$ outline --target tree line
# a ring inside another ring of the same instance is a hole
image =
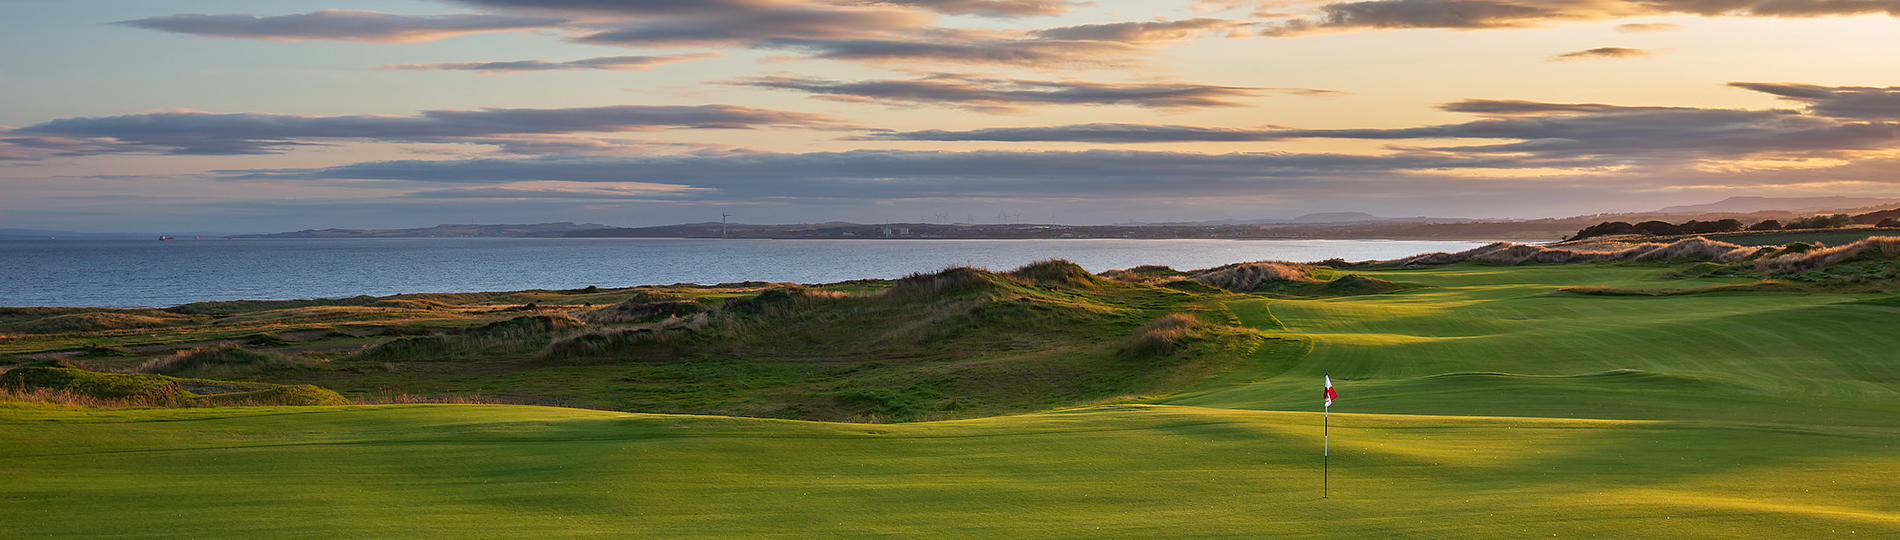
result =
[[[1856,222],[1856,217],[1844,214],[1810,216],[1793,220],[1786,223],[1771,219],[1744,226],[1738,219],[1725,219],[1710,221],[1691,220],[1678,224],[1654,220],[1634,224],[1618,221],[1600,223],[1583,229],[1566,240],[1575,240],[1600,236],[1638,234],[1653,236],[1669,236],[1731,232],[1746,230],[1753,231],[1824,229],[1841,228]],[[1900,226],[1895,217],[1884,217],[1875,226],[1884,228]]]

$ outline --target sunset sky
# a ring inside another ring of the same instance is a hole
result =
[[[1444,0],[1290,1],[1096,0],[607,0],[263,1],[6,0],[0,10],[0,227],[99,231],[190,230],[241,232],[563,221],[633,226],[717,220],[723,211],[739,222],[1025,222],[1085,224],[1291,217],[1313,212],[1358,211],[1389,216],[1534,217],[1652,209],[1740,196],[1900,196],[1900,0]]]

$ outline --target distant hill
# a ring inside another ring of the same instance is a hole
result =
[[[29,229],[0,229],[0,240],[37,240],[60,239],[85,239],[90,240],[151,238],[157,235],[138,235],[130,233],[85,233],[69,231]]]
[[[173,231],[161,232],[83,232],[55,230],[0,228],[0,240],[155,240],[162,236],[181,238],[203,237],[208,238],[221,238],[229,235],[228,233],[208,232],[177,232]]]
[[[593,223],[577,224],[569,222],[534,224],[445,224],[427,228],[397,229],[309,229],[301,231],[267,234],[238,235],[239,238],[399,238],[422,237],[560,237],[572,232],[599,229],[608,229],[613,227]]]
[[[1291,225],[1382,222],[1393,223],[1458,223],[1480,221],[1475,219],[1463,218],[1408,217],[1402,218],[1382,217],[1362,212],[1325,212],[1312,213],[1289,219],[1277,218],[1253,219],[1231,219],[1189,222],[1167,222],[1159,223],[1137,222],[1115,224],[1114,226],[1194,226],[1217,225]]]
[[[1876,198],[1861,198],[1838,196],[1789,198],[1751,197],[1731,197],[1714,203],[1666,207],[1657,211],[1663,213],[1744,213],[1768,211],[1783,211],[1799,213],[1862,208],[1881,205],[1898,204],[1900,200]]]

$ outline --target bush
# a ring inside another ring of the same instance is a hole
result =
[[[1795,220],[1786,224],[1784,229],[1816,229],[1839,228],[1844,227],[1852,223],[1852,218],[1846,214],[1835,214],[1830,216],[1814,216]]]

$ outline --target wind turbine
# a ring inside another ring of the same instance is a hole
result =
[[[732,215],[721,212],[722,220],[722,228],[721,235],[722,239],[727,238],[727,219],[732,216]]]

